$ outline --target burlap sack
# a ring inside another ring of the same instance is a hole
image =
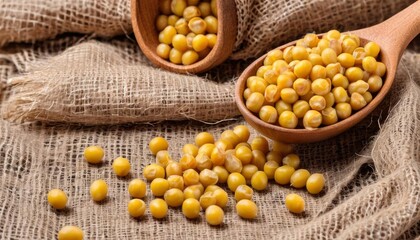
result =
[[[334,28],[343,31],[347,31],[367,27],[383,21],[415,1],[372,0],[364,1],[357,0],[343,1],[334,1],[312,0],[293,1],[253,0],[235,0],[237,8],[238,18],[238,34],[236,44],[237,50],[232,56],[233,59],[246,59],[255,57],[263,54],[268,50],[296,39],[309,32],[313,32],[322,33]]]
[[[132,165],[131,177],[141,177],[141,171],[145,165],[154,161],[147,149],[147,143],[153,136],[162,135],[169,140],[171,153],[174,159],[179,159],[182,145],[193,140],[196,133],[207,130],[218,136],[224,130],[245,122],[241,119],[210,125],[186,121],[179,122],[167,121],[158,124],[80,127],[70,126],[66,123],[100,124],[192,118],[205,122],[223,120],[238,114],[233,101],[233,80],[247,64],[246,62],[229,62],[202,76],[180,76],[153,68],[139,51],[134,41],[124,38],[102,41],[69,34],[49,41],[32,45],[12,44],[0,49],[0,81],[4,86],[0,106],[8,120],[30,123],[21,126],[0,119],[0,239],[53,239],[61,227],[68,224],[80,226],[85,231],[85,239],[132,239],[136,238],[157,239],[331,239],[412,239],[420,236],[420,67],[419,41],[404,54],[393,89],[383,103],[365,120],[340,136],[321,143],[297,146],[297,152],[302,158],[302,166],[313,172],[323,172],[327,178],[326,192],[318,196],[312,196],[303,191],[271,184],[266,192],[256,193],[254,199],[260,209],[256,221],[244,221],[236,215],[231,192],[223,226],[215,228],[208,225],[202,216],[198,221],[187,221],[178,210],[170,209],[168,218],[163,221],[154,220],[149,214],[139,221],[129,218],[126,210],[129,197],[126,192],[129,179],[117,179],[110,168],[111,159],[121,155],[130,158]],[[370,1],[359,2],[313,1],[309,2],[279,1],[239,1],[238,16],[246,16],[246,25],[239,33],[235,58],[245,59],[268,50],[272,46],[313,30],[319,32],[334,27],[349,29],[381,21],[412,1]],[[0,39],[8,38],[7,42],[31,42],[52,37],[65,32],[95,33],[102,36],[123,34],[125,26],[112,33],[104,33],[120,20],[105,15],[103,2],[90,0],[66,2],[10,1],[0,1]],[[69,209],[61,212],[54,211],[47,205],[46,194],[51,188],[63,188],[69,196]],[[89,197],[89,184],[99,178],[105,179],[110,185],[109,199],[103,204],[94,204]],[[93,144],[100,144],[106,151],[106,161],[101,167],[88,166],[83,159],[83,148]],[[306,212],[301,215],[290,214],[284,207],[284,196],[292,192],[300,194],[306,199]],[[127,5],[120,1],[108,1],[109,8],[125,11]],[[276,37],[267,42],[255,39],[262,34],[268,38],[267,33]],[[32,121],[65,122],[57,125],[39,124]],[[264,6],[288,6],[283,11]],[[280,18],[288,28],[279,29]],[[99,17],[95,17],[93,9],[100,9]],[[85,11],[86,6],[103,6]],[[154,199],[149,192],[145,203]],[[59,13],[68,13],[61,22]],[[356,16],[351,23],[348,16]],[[148,97],[140,101],[140,95]]]
[[[58,1],[50,0],[33,0],[29,1],[23,0],[2,0],[0,3],[0,46],[4,45],[10,42],[34,42],[38,40],[50,39],[64,33],[74,33],[93,34],[100,37],[111,37],[132,32],[130,16],[130,0],[98,0],[94,1],[76,0],[62,0]]]
[[[378,23],[391,16],[407,6],[415,0],[370,0],[334,1],[312,0],[299,1],[249,0],[234,0],[237,6],[238,30],[233,59],[243,59],[254,58],[272,48],[312,31],[322,32],[335,28],[342,30],[351,30],[368,26]],[[0,5],[0,47],[10,42],[34,42],[38,40],[50,39],[64,33],[75,33],[90,34],[101,37],[110,37],[132,33],[132,29],[130,17],[130,0],[63,0],[59,1],[51,0],[1,0]]]
[[[77,44],[74,39],[63,38],[57,43],[53,41],[25,49],[12,54],[0,54],[0,58],[13,62],[22,75],[9,80],[9,85],[13,87],[13,94],[2,114],[8,120],[18,122],[40,121],[81,123],[89,125],[190,119],[212,122],[233,117],[239,114],[233,101],[233,79],[238,76],[245,65],[240,62],[231,62],[215,69],[207,78],[212,80],[227,82],[222,86],[198,77],[185,77],[153,69],[145,57],[140,53],[135,41],[125,40],[101,44],[93,42]],[[254,1],[236,0],[238,20],[237,52],[231,57],[235,59],[245,59],[257,56],[285,41],[311,31],[321,32],[333,28],[348,30],[372,24],[385,19],[413,1],[371,1],[361,4],[342,2],[332,4],[328,1],[315,1],[306,3],[282,1]],[[25,41],[28,37],[31,41],[55,37],[58,33],[71,32],[87,33],[92,31],[99,36],[119,35],[117,24],[123,26],[122,22],[129,22],[128,9],[130,3],[122,1],[92,1],[87,9],[82,3],[52,2],[43,0],[32,10],[38,14],[28,14],[19,10],[30,7],[24,2],[2,3],[5,7],[0,9],[0,20],[5,26],[1,34],[11,36],[7,41]],[[56,18],[63,15],[62,7],[67,6],[68,16],[57,26]],[[103,9],[110,12],[117,12],[115,16],[100,17]],[[21,14],[10,19],[9,12],[17,12]],[[47,61],[43,59],[47,56],[57,56]],[[62,53],[67,46],[76,45]]]
[[[173,120],[192,119],[213,122],[234,117],[240,115],[233,100],[234,90],[234,85],[231,74],[226,71],[227,66],[233,70],[232,65],[221,66],[213,73],[220,83],[196,76],[186,76],[158,70],[150,66],[145,57],[140,53],[136,44],[129,41],[114,41],[110,43],[102,43],[91,40],[69,48],[62,53],[45,60],[34,61],[29,65],[27,60],[25,64],[19,64],[17,59],[27,55],[35,56],[33,49],[27,49],[20,53],[7,55],[8,59],[21,67],[26,74],[9,79],[9,84],[12,88],[12,94],[5,108],[3,117],[15,122],[39,121],[79,123],[90,125]],[[224,72],[226,77],[217,77],[217,72]]]
[[[420,176],[419,159],[420,115],[420,73],[418,66],[420,54],[406,51],[394,86],[386,100],[370,117],[338,137],[324,142],[297,146],[297,151],[302,158],[302,166],[314,172],[323,172],[327,178],[327,187],[325,193],[318,196],[311,196],[304,191],[281,186],[271,183],[266,191],[253,195],[259,209],[258,218],[254,221],[241,220],[235,213],[233,197],[231,193],[223,227],[211,227],[205,221],[203,216],[197,221],[187,221],[179,209],[170,209],[168,217],[162,221],[155,220],[148,214],[142,220],[135,220],[129,217],[126,210],[129,199],[127,192],[128,178],[120,179],[113,174],[110,166],[112,159],[120,155],[128,157],[132,163],[131,177],[141,177],[141,171],[145,165],[154,161],[147,149],[147,143],[153,136],[162,135],[169,140],[171,153],[174,159],[179,159],[182,145],[193,140],[196,133],[206,130],[219,136],[222,131],[243,122],[242,120],[223,123],[211,126],[191,122],[167,123],[153,125],[76,128],[63,125],[49,126],[35,124],[20,126],[0,120],[0,151],[3,159],[0,163],[0,239],[53,239],[60,228],[68,224],[80,226],[85,231],[85,239],[132,239],[136,238],[155,239],[285,239],[412,239],[419,235],[420,208],[419,204]],[[46,194],[50,188],[63,188],[69,196],[68,210],[58,212],[51,209],[46,200]],[[89,197],[89,184],[99,178],[105,179],[109,185],[109,199],[103,204],[94,204]],[[83,148],[92,144],[99,144],[105,148],[105,163],[100,167],[89,166],[83,159]],[[286,210],[284,204],[285,195],[292,192],[301,194],[306,199],[306,210],[304,215],[293,215]],[[148,204],[153,198],[149,191],[145,200]]]

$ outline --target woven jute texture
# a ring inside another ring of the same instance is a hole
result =
[[[192,143],[197,132],[208,131],[219,137],[222,131],[246,122],[238,116],[233,97],[233,86],[236,78],[249,62],[231,60],[207,73],[197,76],[178,75],[154,68],[140,52],[130,32],[128,1],[40,1],[13,1],[5,0],[0,2],[0,45],[9,43],[0,48],[0,106],[4,120],[0,120],[0,239],[55,239],[60,228],[66,225],[76,225],[82,228],[86,239],[329,239],[412,239],[420,237],[420,43],[418,38],[403,55],[392,90],[378,108],[366,119],[338,137],[320,143],[298,145],[295,150],[302,158],[302,167],[314,172],[324,173],[327,181],[325,192],[315,197],[303,191],[270,183],[266,191],[255,193],[254,199],[259,208],[258,218],[252,222],[240,219],[235,212],[235,202],[231,193],[223,225],[219,227],[210,227],[202,216],[196,221],[187,221],[179,209],[170,209],[167,218],[159,221],[152,218],[149,212],[140,220],[131,219],[127,214],[128,183],[132,178],[141,177],[142,168],[155,160],[148,150],[148,141],[158,135],[168,138],[171,156],[176,160],[181,156],[180,149],[186,143]],[[380,22],[413,1],[237,1],[239,20],[237,46],[233,58],[246,59],[261,54],[275,46],[313,30],[321,32],[334,27],[347,30]],[[68,209],[56,212],[47,204],[46,195],[51,188],[62,188],[69,197]],[[97,204],[90,199],[89,188],[91,182],[100,178],[106,180],[109,185],[109,196],[105,202]],[[304,197],[307,206],[304,214],[295,215],[288,212],[283,202],[287,193],[297,193]],[[90,145],[101,145],[105,150],[105,162],[99,166],[88,165],[83,158],[83,149]],[[111,168],[111,161],[119,155],[129,158],[133,166],[128,178],[117,178]],[[149,203],[153,198],[149,190],[144,202]],[[259,134],[252,130],[252,138]],[[140,122],[146,124],[121,124]]]
[[[102,37],[111,37],[132,32],[130,16],[130,0],[64,0],[57,1],[49,0],[34,0],[30,1],[22,0],[2,0],[0,3],[0,46],[10,42],[32,42],[56,37],[57,35],[70,32],[77,33],[90,33]]]
[[[382,21],[409,5],[414,0],[363,0],[338,1],[310,0],[299,1],[273,0],[234,0],[237,6],[238,28],[233,59],[246,59],[255,57],[262,54],[269,49],[296,38],[308,32],[315,31],[319,33],[335,28],[343,31],[352,30],[372,25]],[[112,37],[118,35],[125,35],[132,32],[130,16],[130,0],[63,0],[59,1],[49,0],[1,0],[0,5],[0,47],[10,42],[34,42],[40,40],[50,39],[64,33],[75,33],[90,34],[101,37]]]
[[[194,122],[163,123],[155,125],[101,127],[75,127],[34,124],[21,126],[1,121],[0,149],[3,159],[0,163],[1,174],[0,209],[0,238],[5,239],[51,239],[64,224],[79,225],[85,231],[86,239],[131,239],[137,237],[168,239],[226,238],[239,239],[271,238],[275,236],[284,239],[326,239],[330,238],[347,239],[364,238],[379,239],[412,238],[418,235],[420,176],[419,168],[420,106],[420,95],[418,63],[420,54],[406,51],[394,87],[382,105],[369,118],[338,137],[324,142],[297,146],[296,150],[303,160],[302,166],[314,172],[323,172],[327,179],[327,190],[319,196],[311,196],[304,191],[279,186],[272,183],[266,191],[255,194],[254,200],[259,206],[259,215],[256,221],[246,221],[239,218],[234,211],[234,201],[231,196],[223,226],[217,228],[208,226],[202,217],[196,221],[187,221],[178,210],[170,209],[168,217],[162,221],[155,220],[149,215],[140,220],[129,219],[126,210],[128,200],[127,187],[129,179],[141,176],[142,167],[155,160],[148,152],[147,143],[154,136],[161,135],[169,139],[172,158],[179,159],[181,145],[193,141],[195,134],[201,131],[208,131],[218,136],[223,131],[243,122],[239,120],[209,126]],[[46,201],[46,193],[53,188],[63,188],[70,197],[67,211],[53,211]],[[110,187],[108,200],[101,204],[94,204],[89,197],[89,184],[99,178],[105,179]],[[83,148],[92,144],[99,144],[105,148],[105,163],[100,166],[89,166],[83,159]],[[295,191],[306,199],[306,210],[304,215],[292,215],[284,207],[284,195]],[[112,159],[118,156],[128,157],[133,164],[130,178],[118,179],[113,173],[110,166]],[[153,198],[149,192],[146,198],[146,204]]]
[[[296,39],[309,32],[325,32],[333,28],[343,31],[347,31],[362,28],[373,25],[386,19],[407,6],[414,1],[400,1],[386,0],[380,1],[374,0],[362,1],[358,0],[342,1],[331,1],[313,0],[291,1],[255,0],[235,0],[238,11],[238,34],[236,44],[237,50],[231,57],[235,59],[245,59],[254,57],[262,54],[267,50]]]
[[[90,125],[171,120],[192,119],[212,122],[233,117],[239,114],[233,99],[234,91],[233,72],[242,65],[239,63],[223,65],[207,75],[212,81],[203,76],[185,76],[154,69],[139,51],[136,44],[126,40],[103,43],[94,40],[90,40],[71,47],[56,55],[46,59],[39,56],[51,54],[42,52],[43,45],[34,50],[26,49],[14,54],[10,54],[4,57],[18,66],[27,74],[8,79],[8,83],[12,88],[12,94],[5,109],[4,117],[17,122],[34,121],[66,122],[79,123]],[[61,48],[63,44],[54,44],[54,47]],[[36,56],[34,60],[26,56]],[[72,39],[63,39],[68,41]]]

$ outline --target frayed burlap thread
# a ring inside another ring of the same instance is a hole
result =
[[[0,60],[0,97],[1,99],[1,94],[3,91],[5,87],[6,89],[7,81],[8,77],[15,71],[13,64],[4,60]]]

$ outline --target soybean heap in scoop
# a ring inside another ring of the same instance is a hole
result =
[[[256,76],[252,76],[247,79],[247,87],[244,91],[243,96],[246,101],[246,107],[263,121],[272,124],[291,129],[298,128],[314,129],[324,126],[331,125],[349,117],[353,113],[365,107],[373,98],[375,93],[381,89],[387,66],[378,60],[380,48],[376,42],[368,42],[365,46],[361,47],[359,37],[350,33],[341,33],[336,30],[332,30],[323,35],[320,40],[314,33],[306,34],[303,39],[297,40],[296,45],[288,47],[283,50],[277,49],[268,52],[263,65],[256,71]]]
[[[158,56],[175,64],[190,65],[206,57],[210,52],[216,43],[217,39],[218,24],[217,13],[217,0],[208,1],[192,0],[159,0],[159,15],[156,20],[156,27],[159,32],[158,38],[160,43],[157,47],[156,52]]]

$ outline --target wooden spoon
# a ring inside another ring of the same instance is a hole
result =
[[[133,28],[138,44],[143,52],[149,60],[159,67],[178,73],[199,73],[210,69],[220,64],[229,57],[232,53],[237,33],[237,21],[235,1],[233,0],[217,0],[218,8],[218,31],[217,33],[218,39],[216,44],[208,55],[203,59],[191,65],[177,65],[159,57],[156,53],[156,48],[159,43],[158,40],[158,32],[155,26],[156,17],[158,16],[158,0],[131,0],[131,17]]]
[[[265,136],[274,140],[292,143],[304,143],[315,142],[327,139],[337,135],[343,132],[358,123],[374,110],[384,98],[389,91],[395,78],[397,67],[402,54],[412,39],[420,33],[420,2],[419,0],[397,14],[382,23],[366,28],[350,32],[360,37],[362,47],[371,40],[377,43],[381,46],[380,58],[387,68],[386,78],[381,89],[369,104],[346,119],[342,120],[335,124],[329,126],[321,127],[315,130],[299,129],[289,129],[267,123],[261,120],[246,108],[243,97],[243,93],[246,86],[246,81],[248,77],[255,75],[257,70],[263,63],[266,54],[255,61],[242,73],[237,82],[235,92],[235,96],[238,108],[248,123]],[[279,47],[278,49],[284,49],[289,46],[295,45],[296,41],[294,41]]]

